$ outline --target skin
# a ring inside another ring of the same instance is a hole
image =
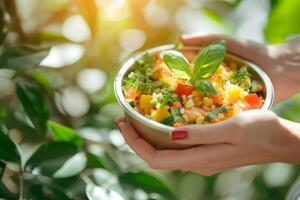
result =
[[[117,118],[116,123],[128,145],[132,148],[134,152],[147,162],[151,167],[157,169],[174,170],[191,171],[208,176],[228,169],[256,164],[261,164],[277,162],[294,163],[300,163],[300,124],[285,120],[277,116],[273,112],[266,110],[250,110],[219,123],[204,125],[194,125],[182,127],[176,129],[187,131],[188,135],[186,139],[175,140],[173,141],[182,144],[191,144],[196,145],[196,147],[183,150],[159,150],[140,137],[131,125],[123,118]],[[299,73],[300,75],[300,38],[292,40],[286,44],[268,46],[250,41],[238,40],[222,35],[209,35],[201,36],[198,35],[194,36],[182,36],[181,39],[184,45],[191,45],[196,46],[205,45],[220,39],[226,39],[229,52],[249,60],[259,65],[270,77],[274,85],[276,96],[275,102],[285,99],[294,93],[300,90]]]

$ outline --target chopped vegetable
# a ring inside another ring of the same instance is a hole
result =
[[[195,87],[191,85],[186,84],[182,84],[180,82],[177,86],[176,91],[175,89],[175,93],[179,96],[185,95],[187,96],[191,94],[192,94],[195,89]]]
[[[225,106],[223,107],[213,109],[210,113],[207,113],[209,114],[205,116],[204,120],[205,122],[209,122],[215,118],[221,113],[225,113],[228,109],[229,108]]]
[[[257,95],[256,93],[252,93],[254,94],[250,94],[245,96],[245,100],[249,105],[251,108],[260,108],[262,103],[260,99]]]
[[[172,125],[174,122],[174,117],[171,115],[169,116],[164,119],[159,122],[166,125]]]
[[[187,59],[179,49],[159,52],[160,56],[153,54],[145,54],[133,64],[132,69],[124,79],[122,89],[123,89],[125,98],[132,107],[140,113],[157,122],[170,126],[177,127],[192,124],[214,123],[225,120],[237,114],[246,110],[260,108],[265,100],[261,95],[263,88],[262,84],[256,80],[252,80],[247,68],[231,61],[224,60],[226,53],[226,45],[224,41],[220,41],[204,47],[200,51],[195,53]]]
[[[139,108],[145,112],[143,113],[149,114],[152,107],[151,101],[152,99],[152,95],[141,95],[139,102]]]
[[[249,89],[251,86],[251,82],[250,75],[246,66],[241,67],[239,70],[236,71],[231,80],[232,83],[236,84],[244,89]]]
[[[159,108],[151,114],[151,118],[156,121],[160,121],[170,116],[170,114],[167,108],[165,107],[161,107]]]

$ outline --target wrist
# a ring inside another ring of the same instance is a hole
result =
[[[300,124],[280,118],[279,121],[281,125],[282,129],[283,140],[281,152],[281,157],[280,161],[290,163],[296,163],[300,164]]]

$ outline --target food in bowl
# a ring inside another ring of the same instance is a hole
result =
[[[137,60],[136,60],[122,80],[122,89],[126,102],[139,113],[147,118],[168,126],[177,127],[193,124],[201,124],[216,123],[227,119],[237,114],[247,110],[258,109],[262,107],[265,101],[263,87],[264,83],[252,76],[248,65],[239,63],[232,59],[225,59],[226,55],[226,45],[225,41],[218,41],[200,49],[196,54],[188,54],[186,51],[178,49],[164,50],[153,53],[145,53]]]

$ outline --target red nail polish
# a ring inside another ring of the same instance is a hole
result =
[[[171,132],[171,138],[174,140],[183,139],[187,138],[188,134],[189,133],[185,130],[175,130]]]

